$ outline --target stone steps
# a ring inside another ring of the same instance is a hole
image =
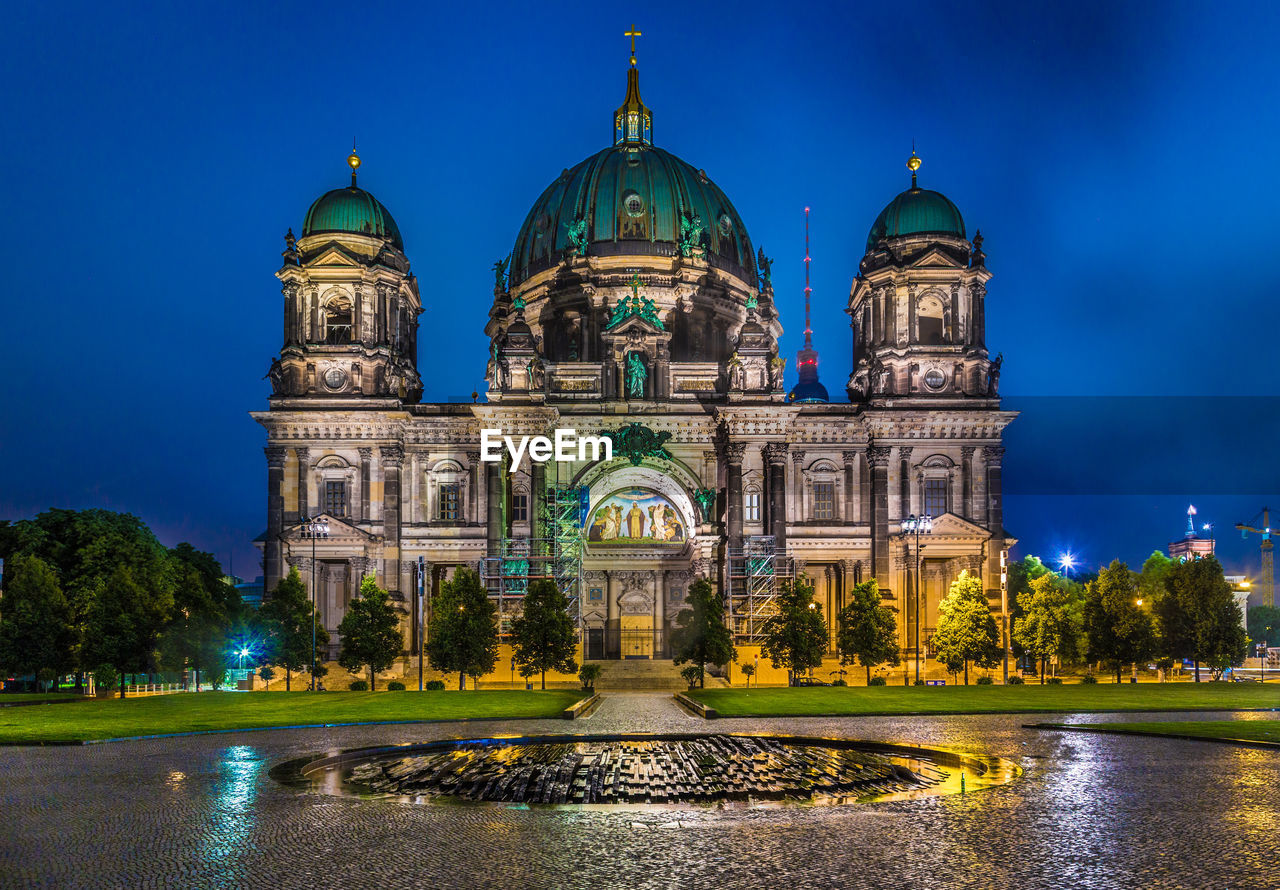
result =
[[[671,660],[655,659],[631,659],[627,660],[607,660],[590,662],[601,666],[602,672],[594,684],[598,691],[622,690],[684,691],[688,686],[680,675],[681,666],[676,666]],[[708,686],[727,686],[723,679],[708,675],[706,681]]]

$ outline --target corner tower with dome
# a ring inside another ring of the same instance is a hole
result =
[[[282,270],[284,345],[272,364],[269,409],[252,415],[268,432],[267,524],[262,538],[267,591],[294,565],[314,590],[332,639],[363,574],[373,574],[402,607],[408,629],[419,584],[429,596],[461,566],[478,568],[498,604],[505,633],[532,578],[553,578],[570,596],[586,659],[670,658],[670,629],[693,580],[705,576],[724,591],[741,658],[753,657],[778,579],[795,573],[811,579],[829,619],[844,605],[853,584],[875,577],[885,600],[898,605],[903,647],[923,646],[935,625],[939,599],[961,570],[980,573],[998,606],[999,552],[1010,544],[1000,508],[1001,434],[1013,415],[999,408],[999,362],[988,359],[983,331],[987,273],[978,237],[969,242],[959,210],[940,194],[915,187],[901,194],[875,219],[848,303],[856,349],[845,401],[831,402],[816,376],[816,353],[808,341],[798,354],[802,379],[788,396],[781,317],[767,258],[722,188],[705,170],[661,147],[652,111],[643,103],[633,49],[623,103],[612,115],[607,145],[555,176],[534,201],[506,257],[494,264],[492,300],[484,325],[491,347],[475,364],[488,383],[477,403],[423,403],[416,361],[419,313],[427,323],[446,307],[422,307],[404,243],[389,211],[373,197],[353,184],[324,194],[307,212],[299,240],[288,235]],[[577,460],[482,460],[481,430],[548,438],[565,429],[612,440],[612,461],[584,453]],[[906,517],[926,514],[934,520],[917,587],[917,552],[902,528]],[[316,516],[328,534],[315,537]]]

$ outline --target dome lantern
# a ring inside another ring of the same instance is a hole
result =
[[[652,113],[640,98],[635,52],[635,38],[642,35],[632,24],[631,29],[623,35],[631,38],[631,52],[626,94],[622,105],[615,111],[613,144],[617,146],[628,145],[652,146]]]

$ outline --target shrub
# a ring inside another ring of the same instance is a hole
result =
[[[109,663],[104,663],[97,666],[93,671],[96,691],[101,695],[108,695],[117,689],[120,678],[115,666]]]
[[[834,687],[847,687],[847,682],[843,679],[836,679],[830,684]]]
[[[1007,681],[1007,685],[1024,685],[1025,681],[1022,677],[1015,675],[1011,675]]]
[[[596,664],[584,664],[581,668],[578,675],[584,691],[594,691],[594,684],[601,674],[602,669],[600,665]]]
[[[690,690],[696,688],[702,675],[701,668],[697,665],[690,664],[683,668],[680,672],[681,677],[685,680]]]
[[[430,680],[425,685],[425,689],[428,691],[441,691],[445,689],[445,683],[441,680]]]
[[[258,672],[259,676],[264,682],[269,684],[275,677],[275,669],[268,665],[263,665]]]
[[[976,685],[994,685],[994,680],[991,676],[985,675],[977,678]]]
[[[406,688],[403,682],[396,680],[392,680],[387,685],[387,691],[405,691]]]
[[[872,676],[868,682],[868,686],[886,686],[886,679],[882,676]]]
[[[1098,681],[1096,676],[1091,674],[1085,674],[1082,678],[1081,682],[1085,684],[1096,684]]]
[[[1050,685],[1062,685],[1063,681],[1061,677],[1050,677],[1046,679],[1046,683]]]
[[[915,679],[912,684],[914,686],[926,686],[927,684],[924,679]]]
[[[362,679],[358,679],[351,682],[349,686],[349,690],[355,692],[361,692],[369,690],[368,682]]]

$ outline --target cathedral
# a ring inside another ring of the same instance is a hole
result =
[[[633,40],[623,104],[613,112],[611,143],[555,176],[517,229],[509,257],[495,264],[492,301],[485,324],[487,392],[470,403],[423,403],[418,360],[419,325],[441,330],[422,303],[406,245],[388,208],[357,184],[359,156],[349,156],[351,184],[322,194],[307,211],[298,236],[288,233],[279,272],[284,308],[282,349],[271,364],[269,409],[251,414],[267,430],[267,530],[261,539],[267,592],[295,565],[313,591],[337,652],[337,627],[363,576],[372,573],[404,611],[407,642],[440,584],[462,565],[480,570],[506,631],[530,579],[551,578],[569,595],[585,659],[670,658],[670,630],[692,580],[706,576],[726,594],[726,621],[749,658],[781,577],[806,576],[831,624],[853,584],[873,578],[897,610],[903,651],[927,650],[942,597],[961,570],[982,575],[994,610],[1000,610],[1001,552],[1013,543],[1002,526],[1001,433],[1015,415],[999,407],[1000,357],[991,358],[984,337],[988,272],[979,234],[970,239],[959,209],[943,194],[919,186],[915,152],[908,163],[911,183],[872,220],[846,305],[854,355],[841,400],[830,400],[809,335],[806,248],[805,343],[796,356],[798,383],[788,392],[779,344],[785,299],[774,293],[770,264],[724,191],[703,170],[659,146],[651,110],[642,101]],[[558,430],[607,439],[612,455],[580,449],[564,461],[543,453],[482,450],[482,430],[510,438],[556,436]],[[911,531],[923,516],[931,522],[925,536]]]

